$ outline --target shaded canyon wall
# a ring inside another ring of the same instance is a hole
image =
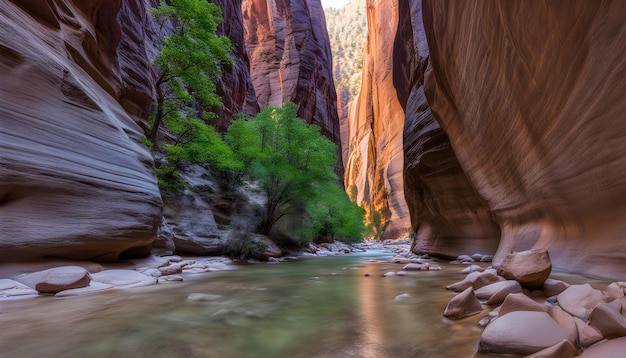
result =
[[[473,210],[465,226],[460,227],[459,246],[473,221],[480,236],[490,237],[490,217],[498,224],[500,231],[496,263],[508,252],[543,247],[549,249],[555,268],[607,277],[622,276],[626,254],[626,176],[626,96],[626,5],[618,1],[530,2],[486,1],[424,1],[422,19],[429,58],[425,58],[418,1],[403,2],[411,18],[403,20],[397,43],[398,59],[408,57],[409,61],[401,61],[396,83],[400,97],[406,99],[405,147],[407,151],[406,190],[413,224],[418,229],[425,224],[440,229],[447,222],[436,223],[425,214],[428,178],[410,181],[415,172],[422,177],[435,167],[454,171],[449,175],[443,175],[436,185],[455,182],[445,193],[460,210]],[[444,133],[457,160],[445,155],[430,169],[429,153],[423,149],[448,146]],[[426,250],[438,247],[440,236],[433,235],[424,242]],[[429,106],[443,133],[432,123],[425,102]]]
[[[411,225],[414,229],[415,238],[412,248],[414,252],[454,258],[462,254],[482,253],[493,254],[497,248],[500,234],[499,227],[491,218],[490,210],[483,202],[467,178],[453,150],[448,137],[437,121],[430,108],[424,92],[424,74],[431,71],[428,46],[422,21],[421,1],[399,0],[399,22],[393,52],[393,79],[399,101],[404,109],[405,117],[403,134],[404,152],[404,181],[406,200],[411,213]]]
[[[146,116],[150,104],[151,80],[148,70],[149,60],[143,44],[150,30],[144,2],[74,1],[50,1],[38,2],[6,1],[0,7],[0,147],[0,261],[50,257],[113,260],[122,255],[148,254],[160,220],[161,201],[150,154],[137,140],[144,134],[135,121]],[[118,15],[128,26],[118,23]]]

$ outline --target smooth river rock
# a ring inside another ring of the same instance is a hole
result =
[[[453,319],[459,319],[480,313],[483,309],[480,302],[471,287],[458,294],[450,300],[445,309],[443,315],[448,318]]]
[[[504,315],[495,320],[488,325],[481,336],[479,347],[480,352],[511,354],[518,354],[527,355],[555,345],[568,338],[569,332],[552,319],[546,312],[520,311],[516,311]]]
[[[88,286],[91,280],[90,274],[85,268],[77,266],[63,266],[18,276],[15,280],[25,284],[41,293],[56,293],[64,290],[80,288]]]
[[[498,275],[505,278],[518,281],[524,287],[530,289],[537,289],[542,287],[545,281],[551,273],[552,265],[548,252],[544,249],[533,250],[511,253],[505,256],[497,269]]]

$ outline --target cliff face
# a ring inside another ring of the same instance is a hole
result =
[[[369,31],[368,38],[364,50],[362,84],[358,97],[351,104],[348,119],[348,133],[343,144],[347,150],[345,184],[349,191],[353,185],[358,189],[357,202],[370,210],[380,211],[387,224],[384,238],[402,237],[410,226],[408,209],[404,198],[402,129],[404,122],[404,112],[398,100],[393,83],[392,68],[393,40],[396,34],[398,5],[396,0],[384,2],[367,1],[367,15]]]
[[[406,200],[411,214],[411,225],[416,233],[412,251],[450,257],[478,252],[491,254],[496,251],[500,234],[498,225],[491,219],[489,208],[485,206],[464,173],[451,146],[449,138],[442,129],[431,111],[424,92],[424,74],[432,71],[429,60],[429,52],[422,20],[422,7],[420,1],[399,0],[399,22],[393,52],[393,77],[399,101],[404,109],[405,117],[403,136],[404,150],[404,183]]]
[[[626,100],[623,94],[626,90],[626,6],[618,1],[531,2],[485,1],[481,2],[451,1],[445,2],[425,0],[423,12],[424,27],[430,55],[431,70],[425,70],[424,86],[427,102],[450,140],[451,146],[467,178],[502,230],[496,263],[508,252],[538,247],[548,248],[555,267],[602,276],[619,276],[626,258],[626,241],[622,239],[626,226],[626,145]],[[419,192],[419,185],[410,189]]]
[[[218,28],[218,34],[227,36],[235,46],[231,53],[232,65],[225,66],[218,84],[216,93],[222,97],[223,106],[212,109],[217,117],[213,124],[218,131],[225,132],[236,114],[241,113],[252,116],[259,112],[259,105],[257,101],[255,89],[251,79],[249,68],[250,64],[244,38],[244,25],[242,11],[242,0],[213,0],[212,2],[219,6],[222,10],[223,21]]]
[[[337,109],[337,100],[332,73],[332,60],[324,13],[319,0],[243,0],[243,14],[245,41],[250,60],[250,71],[260,108],[270,105],[281,106],[283,102],[291,101],[298,105],[298,115],[309,123],[314,123],[320,126],[323,134],[336,143],[340,144],[340,133]]]
[[[132,118],[144,117],[149,103],[150,79],[145,74],[147,56],[133,29],[122,26],[117,20],[118,15],[139,24],[147,18],[143,2],[73,1],[47,1],[40,3],[9,1],[0,6],[0,69],[3,77],[0,83],[0,218],[0,258],[4,261],[45,257],[67,257],[77,259],[114,259],[123,254],[146,254],[154,240],[160,219],[161,200],[148,151],[136,141],[143,133]]]

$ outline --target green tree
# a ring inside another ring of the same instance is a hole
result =
[[[221,72],[222,65],[231,63],[230,55],[231,43],[227,37],[216,35],[218,24],[222,22],[221,11],[218,6],[203,0],[170,0],[171,6],[162,0],[158,8],[151,9],[153,17],[162,25],[168,22],[173,26],[173,33],[164,38],[162,48],[154,63],[157,80],[155,86],[155,114],[149,138],[155,148],[159,149],[159,134],[164,122],[176,137],[175,142],[178,145],[191,142],[199,123],[204,124],[201,120],[213,116],[205,109],[221,104],[221,99],[216,93],[216,82]]]
[[[322,135],[319,126],[306,124],[303,120],[297,117],[295,103],[285,103],[283,107],[269,107],[263,110],[254,118],[247,121],[242,118],[233,121],[226,136],[226,141],[244,165],[246,174],[258,182],[267,199],[259,233],[268,234],[277,222],[284,217],[294,215],[307,215],[313,220],[325,220],[330,216],[321,214],[326,210],[333,213],[341,207],[330,202],[331,192],[337,197],[345,197],[346,201],[351,202],[337,184],[338,179],[333,170],[337,160],[336,145]],[[318,223],[314,225],[321,234],[340,234],[340,224],[332,222],[327,225]]]

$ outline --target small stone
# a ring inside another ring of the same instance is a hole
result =
[[[472,272],[479,271],[483,271],[483,268],[477,265],[470,265],[461,271],[461,273],[466,274],[468,274]]]
[[[394,277],[398,275],[394,272],[387,272],[383,274],[383,277]]]
[[[461,293],[460,293],[450,300],[445,309],[443,315],[448,318],[453,319],[459,319],[463,318],[480,313],[482,311],[482,307],[472,288],[468,288]]]
[[[187,299],[191,300],[192,301],[198,301],[202,302],[215,301],[220,299],[224,296],[216,294],[198,293],[192,293],[188,295]]]
[[[413,300],[411,296],[407,293],[403,293],[395,297],[394,300],[400,302],[409,302]]]
[[[476,296],[480,299],[486,299],[488,305],[493,305],[502,303],[506,298],[510,294],[518,293],[522,292],[522,288],[520,284],[516,281],[509,280],[507,281],[502,281],[491,284],[480,288],[476,290]]]

